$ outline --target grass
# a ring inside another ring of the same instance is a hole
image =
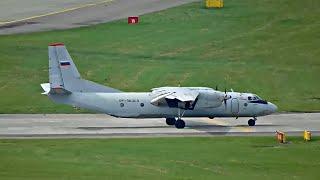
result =
[[[307,143],[303,142],[302,138],[290,138],[288,144],[278,144],[273,137],[216,137],[212,138],[163,138],[99,139],[33,140],[0,140],[0,179],[30,179],[34,180],[39,179],[151,179],[262,179],[319,179],[320,175],[318,172],[320,167],[319,148],[319,138]]]
[[[218,84],[221,90],[225,88],[255,93],[278,105],[281,111],[320,111],[319,81],[320,69],[320,36],[319,32],[320,26],[320,1],[312,0],[240,0],[227,0],[223,9],[205,9],[202,3],[193,3],[163,11],[142,16],[140,25],[126,25],[126,19],[90,27],[59,31],[44,32],[19,35],[0,36],[0,113],[66,113],[75,112],[71,107],[53,104],[47,97],[39,95],[42,91],[39,84],[48,81],[48,71],[47,44],[51,42],[64,42],[69,50],[83,77],[93,81],[127,91],[149,91],[152,87],[169,86],[199,86],[214,87]]]

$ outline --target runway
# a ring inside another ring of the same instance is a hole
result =
[[[285,132],[289,135],[301,135],[303,130],[307,130],[311,131],[313,135],[320,135],[320,113],[295,113],[293,114],[276,114],[263,117],[259,117],[255,127],[248,127],[247,122],[248,118],[241,118],[237,119],[231,118],[219,118],[215,119],[201,118],[184,118],[186,125],[186,129],[177,129],[173,126],[167,126],[164,119],[126,119],[116,118],[102,114],[35,114],[31,115],[23,114],[14,115],[4,114],[0,115],[0,138],[103,138],[126,137],[150,137],[187,136],[267,136],[274,135],[277,130]]]
[[[129,16],[135,16],[158,11],[186,3],[197,1],[198,0],[67,0],[63,1],[57,0],[46,1],[28,0],[21,1],[19,0],[2,0],[0,3],[0,34],[10,34],[52,30],[73,28],[92,25],[111,21],[126,18]]]

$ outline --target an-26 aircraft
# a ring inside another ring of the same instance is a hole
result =
[[[82,79],[77,69],[64,44],[60,43],[54,43],[49,45],[48,49],[49,55],[49,83],[40,84],[45,92],[43,93],[55,102],[71,105],[77,107],[84,108],[108,114],[115,117],[136,118],[165,118],[168,125],[175,125],[175,127],[180,129],[185,127],[185,122],[181,119],[184,117],[207,117],[211,118],[218,117],[251,117],[248,122],[248,126],[254,126],[258,116],[263,116],[276,112],[277,106],[260,98],[260,97],[252,93],[228,92],[222,92],[211,88],[203,87],[161,87],[152,89],[151,92],[123,92],[119,90]]]

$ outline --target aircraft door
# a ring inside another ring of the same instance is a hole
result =
[[[237,98],[233,98],[231,101],[231,112],[233,115],[237,115],[239,112],[239,100]]]

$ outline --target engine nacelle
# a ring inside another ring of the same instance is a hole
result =
[[[198,100],[196,106],[202,108],[215,108],[221,106],[223,102],[225,95],[224,93],[217,91],[213,91],[215,92],[201,92],[198,97]]]

